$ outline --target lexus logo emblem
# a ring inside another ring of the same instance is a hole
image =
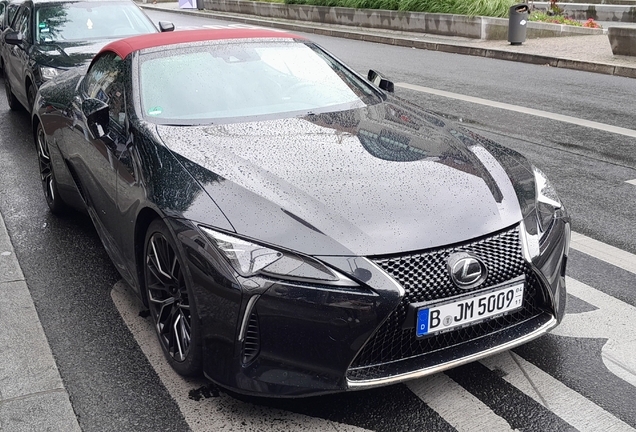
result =
[[[466,252],[458,252],[450,255],[447,262],[448,264],[448,269],[451,279],[456,286],[463,289],[471,289],[483,283],[487,276],[488,272],[486,267],[482,260],[473,254]]]

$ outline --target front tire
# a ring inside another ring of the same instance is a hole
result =
[[[159,341],[165,356],[173,369],[182,376],[195,376],[201,374],[201,349],[199,325],[199,321],[189,280],[172,235],[165,224],[161,220],[157,219],[150,224],[146,234],[144,250],[144,280],[149,309]]]
[[[59,215],[64,214],[68,209],[67,205],[62,199],[59,193],[58,188],[53,169],[49,146],[41,123],[38,123],[36,131],[36,143],[41,181],[46,201],[52,213]]]

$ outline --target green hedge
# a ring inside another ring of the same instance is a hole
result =
[[[393,10],[437,13],[458,14],[472,16],[508,17],[509,7],[518,2],[511,0],[285,0],[285,4],[303,4],[319,6],[340,7]]]

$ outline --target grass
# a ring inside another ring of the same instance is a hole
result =
[[[304,4],[320,6],[337,7],[345,7],[363,9],[376,9],[421,12],[455,14],[475,16],[508,17],[509,9],[515,2],[515,0],[283,0],[287,4]]]

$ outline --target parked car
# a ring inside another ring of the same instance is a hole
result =
[[[159,32],[151,20],[130,0],[65,1],[53,0],[27,0],[22,3],[9,27],[3,33],[3,42],[0,65],[5,72],[5,85],[8,104],[13,111],[24,105],[30,112],[37,89],[44,82],[56,76],[62,71],[90,62],[93,56],[106,44],[116,39],[134,35]],[[172,23],[159,23],[162,31],[174,30]]]
[[[109,44],[94,58],[87,72],[75,69],[42,86],[34,106],[33,125],[45,198],[52,212],[63,213],[70,206],[86,209],[120,274],[147,305],[165,356],[176,371],[184,375],[204,374],[219,385],[250,395],[298,396],[370,388],[428,375],[517,346],[550,331],[563,317],[565,305],[565,274],[570,234],[569,218],[547,176],[517,153],[391,94],[392,82],[373,70],[366,80],[310,40],[280,32],[239,29],[190,31],[133,37]]]
[[[2,11],[2,14],[0,14],[0,60],[2,51],[4,44],[4,38],[3,34],[6,29],[11,25],[12,20],[20,6],[22,0],[2,0],[0,3],[0,7]],[[4,68],[1,60],[0,61],[0,72],[4,73]]]

